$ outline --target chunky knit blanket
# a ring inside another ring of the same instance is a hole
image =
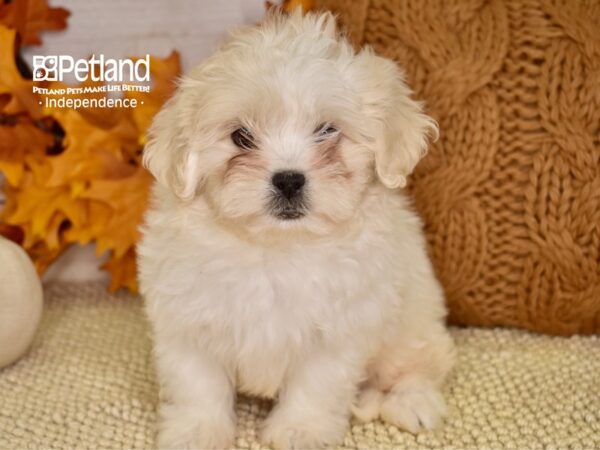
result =
[[[452,321],[461,324],[516,326],[556,334],[600,332],[600,1],[589,0],[317,0],[320,7],[334,10],[357,47],[369,43],[378,53],[396,60],[403,68],[416,97],[425,101],[427,112],[439,121],[441,136],[412,176],[412,189],[417,207],[423,216],[435,266],[446,291]]]
[[[46,292],[46,308],[38,335],[29,353],[14,365],[0,371],[0,449],[48,448],[65,449],[149,449],[154,448],[154,427],[157,405],[157,387],[154,375],[148,326],[145,320],[140,299],[126,294],[109,295],[103,285],[90,284],[53,285]],[[468,448],[503,449],[574,448],[588,449],[600,448],[600,340],[597,336],[564,338],[532,335],[522,331],[506,330],[456,329],[451,330],[458,347],[458,363],[446,386],[445,392],[450,412],[444,426],[437,431],[414,436],[379,422],[352,425],[340,449],[464,449]],[[237,405],[239,421],[236,448],[258,450],[257,429],[270,408],[269,403],[241,397]]]

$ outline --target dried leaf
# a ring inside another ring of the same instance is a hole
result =
[[[111,280],[109,290],[113,292],[124,286],[132,292],[137,292],[138,288],[137,281],[137,276],[136,255],[135,250],[132,246],[121,258],[117,258],[115,255],[111,255],[107,262],[101,267],[109,272]]]
[[[21,245],[23,241],[24,237],[23,231],[20,227],[6,224],[0,223],[0,235],[7,239],[12,241],[19,245]]]
[[[87,222],[83,201],[70,193],[69,185],[50,188],[36,183],[31,173],[25,173],[18,188],[13,191],[15,209],[7,208],[3,217],[8,224],[21,226],[25,232],[24,247],[29,247],[39,240],[50,240],[57,241],[56,235],[63,222],[66,221],[76,227]]]
[[[15,114],[26,112],[31,116],[36,119],[41,116],[41,110],[38,97],[32,93],[33,82],[22,77],[16,66],[15,59],[16,49],[15,44],[16,34],[15,30],[12,30],[0,25],[0,96],[8,96],[9,99],[0,111],[0,113],[7,114]]]
[[[42,274],[54,260],[60,256],[67,248],[65,245],[51,250],[44,241],[39,241],[27,248],[27,252],[32,259],[35,267],[38,273]]]
[[[4,25],[10,28],[16,29],[21,37],[23,45],[39,45],[42,43],[38,33],[47,30],[60,30],[66,28],[66,21],[71,12],[63,8],[55,8],[49,7],[46,0],[14,0],[11,2],[0,4],[0,24]]]
[[[26,168],[25,161],[28,154],[32,161],[41,160],[44,156],[47,148],[51,146],[53,142],[53,136],[43,131],[38,127],[26,116],[15,116],[10,120],[0,121],[0,172],[4,172],[7,182],[15,186],[19,184]]]
[[[67,243],[77,243],[81,245],[87,244],[103,233],[114,214],[112,207],[105,203],[94,201],[88,201],[85,206],[85,210],[89,221],[84,225],[76,228],[71,227],[65,231],[64,236]],[[101,256],[104,252],[96,250],[96,255]]]
[[[141,153],[146,131],[153,117],[173,91],[175,80],[180,71],[179,56],[175,52],[165,59],[151,57],[152,92],[127,91],[124,95],[138,101],[138,108],[41,109],[40,98],[32,93],[33,83],[20,75],[15,62],[16,32],[0,25],[0,171],[5,174],[7,181],[4,185],[6,202],[1,214],[0,233],[19,241],[33,259],[37,269],[41,272],[70,245],[95,242],[98,255],[109,252],[109,258],[103,268],[111,273],[111,290],[124,287],[137,290],[135,244],[139,236],[138,228],[146,208],[152,177],[141,165]],[[18,28],[25,42],[38,42],[37,31],[64,26],[65,13],[47,7],[45,1],[30,0],[15,7],[0,6],[0,22]],[[53,89],[68,87],[61,83],[43,83]],[[86,94],[82,98],[103,97],[104,93]],[[15,15],[15,11],[27,9],[26,15]],[[102,85],[91,81],[81,86]]]
[[[316,0],[285,0],[278,6],[284,11],[288,13],[293,12],[296,8],[300,7],[303,12],[312,11],[316,6]],[[277,6],[277,5],[270,1],[266,1],[266,5],[267,11]]]
[[[103,230],[96,236],[97,252],[102,254],[107,250],[113,251],[116,258],[121,258],[131,248],[135,245],[139,236],[138,228],[146,209],[152,177],[144,168],[138,167],[132,176],[120,179],[101,179],[91,181],[89,187],[81,194],[81,198],[101,202],[110,207],[112,211],[112,215]]]
[[[96,123],[91,123],[78,111],[70,109],[61,109],[53,111],[49,111],[65,132],[63,143],[64,150],[60,154],[48,157],[42,165],[32,167],[37,176],[38,181],[49,187],[58,186],[65,183],[83,182],[89,180],[99,178],[122,178],[133,173],[134,169],[129,162],[131,153],[135,153],[139,148],[138,141],[138,132],[130,117],[126,116],[108,128],[101,127]],[[111,114],[109,110],[104,110],[106,114]]]
[[[133,111],[133,117],[139,130],[142,135],[141,144],[145,145],[145,134],[154,116],[158,111],[166,100],[172,95],[176,87],[175,81],[181,71],[180,58],[178,53],[174,51],[165,59],[150,57],[150,64],[152,80],[152,84],[151,91],[148,93],[133,91],[126,92],[126,97],[132,99],[137,99],[138,105]],[[131,58],[135,61],[138,58]]]

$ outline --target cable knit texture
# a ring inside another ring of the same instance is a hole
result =
[[[452,321],[459,324],[517,326],[537,331],[559,334],[600,332],[600,1],[542,0],[319,0],[320,7],[334,10],[356,46],[369,44],[380,54],[399,62],[416,97],[425,101],[427,112],[439,122],[442,135],[412,176],[411,187],[417,207],[424,219],[432,257],[446,292]]]
[[[140,299],[124,293],[110,295],[102,284],[55,285],[45,291],[46,305],[40,330],[29,353],[16,363],[0,371],[0,449],[155,449],[155,426],[158,395],[152,356],[149,328],[144,316]],[[585,449],[600,448],[600,341],[597,336],[568,338],[533,335],[523,331],[507,330],[485,330],[473,328],[450,330],[457,344],[457,365],[444,388],[450,414],[442,428],[415,436],[378,421],[365,424],[352,424],[340,449],[523,449],[558,448]],[[260,450],[257,433],[270,408],[269,402],[240,397],[237,404],[238,424],[236,448]]]

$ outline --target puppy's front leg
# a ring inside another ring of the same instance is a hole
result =
[[[348,426],[351,405],[359,382],[363,373],[362,362],[358,356],[323,351],[316,354],[308,355],[306,359],[293,368],[280,393],[278,403],[266,421],[261,436],[263,442],[276,448],[288,448],[297,449],[316,448],[341,442]]]
[[[224,367],[208,355],[203,354],[194,346],[170,342],[162,349],[158,343],[156,350],[157,362],[163,400],[160,409],[160,421],[158,439],[159,448],[195,449],[228,448],[233,444],[235,433],[234,388],[230,378]]]

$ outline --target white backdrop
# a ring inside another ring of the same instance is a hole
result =
[[[227,29],[244,23],[249,24],[259,21],[264,12],[264,0],[102,0],[98,1],[84,0],[52,0],[50,5],[64,7],[71,11],[66,30],[48,33],[43,36],[44,46],[29,48],[25,54],[29,62],[31,54],[65,54],[78,58],[85,58],[93,53],[97,54],[102,53],[108,57],[127,57],[149,53],[161,57],[167,56],[174,48],[181,53],[184,69],[188,69],[209,54]]]
[[[31,63],[31,55],[62,54],[84,59],[92,54],[103,54],[107,57],[115,58],[150,54],[161,57],[169,55],[173,49],[179,51],[184,71],[188,69],[211,53],[227,29],[243,24],[257,23],[265,12],[264,0],[104,0],[100,1],[80,0],[52,0],[50,5],[65,7],[71,11],[67,30],[44,33],[43,38],[44,44],[40,47],[31,47],[25,50],[25,59]],[[98,262],[94,254],[93,246],[83,247],[74,247],[65,253],[48,271],[44,277],[45,281],[57,279],[78,281],[107,278],[105,274],[97,270]]]

